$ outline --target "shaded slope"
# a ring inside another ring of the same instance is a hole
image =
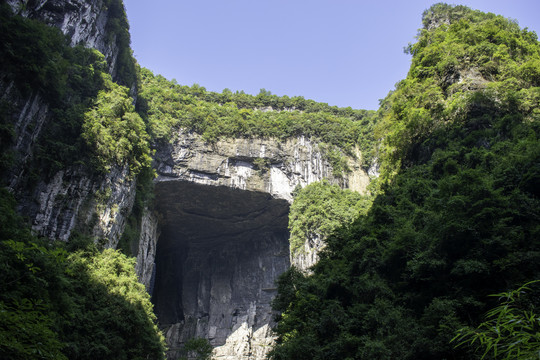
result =
[[[535,34],[522,30],[514,23],[502,17],[438,3],[426,12],[418,42],[409,48],[414,57],[409,75],[383,103],[384,124],[380,130],[386,137],[383,149],[383,176],[386,180],[368,215],[330,237],[312,276],[305,276],[293,270],[282,278],[275,307],[284,312],[277,329],[279,340],[273,354],[275,359],[424,359],[477,358],[465,349],[455,349],[448,343],[458,328],[466,324],[476,324],[491,305],[488,296],[540,277],[540,204],[538,186],[540,177],[539,112],[540,88],[538,83],[540,48]]]

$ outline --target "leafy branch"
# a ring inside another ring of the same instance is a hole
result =
[[[498,359],[540,359],[540,316],[532,309],[523,309],[521,303],[522,297],[531,291],[531,285],[540,284],[540,279],[526,283],[516,290],[490,295],[495,297],[499,297],[500,305],[487,312],[485,321],[476,328],[465,327],[459,330],[451,342],[458,342],[456,347],[467,346],[475,346],[477,350],[484,350],[481,360],[491,354]]]

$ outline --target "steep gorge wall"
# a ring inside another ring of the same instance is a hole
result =
[[[6,184],[18,197],[20,212],[31,219],[33,229],[40,235],[67,241],[75,230],[85,228],[87,233],[97,239],[102,239],[102,245],[115,248],[124,229],[126,215],[130,213],[135,195],[135,181],[129,178],[127,167],[114,166],[108,175],[96,176],[84,165],[70,166],[45,179],[32,179],[33,175],[29,173],[29,165],[34,155],[36,146],[46,125],[55,119],[48,103],[39,92],[34,91],[28,95],[21,93],[13,81],[0,71],[0,102],[10,104],[11,121],[14,130],[13,149],[15,163],[7,171],[5,176]],[[7,0],[15,14],[41,21],[49,25],[57,27],[71,39],[71,45],[82,44],[96,49],[105,55],[110,74],[115,78],[118,66],[117,61],[121,49],[118,45],[115,36],[108,31],[110,11],[105,1],[99,0],[88,1],[76,0],[66,1],[52,0],[33,1]]]
[[[204,142],[199,135],[179,130],[171,142],[157,145],[154,163],[158,176],[155,180],[155,210],[145,210],[141,223],[136,269],[140,279],[154,296],[156,311],[164,328],[171,350],[169,357],[174,358],[185,341],[196,336],[210,339],[218,359],[264,359],[273,338],[271,330],[273,315],[270,304],[276,290],[274,283],[278,276],[293,264],[305,269],[316,261],[320,243],[306,240],[304,252],[293,258],[289,254],[287,219],[289,205],[297,188],[323,179],[363,193],[370,179],[360,166],[360,154],[349,160],[350,174],[334,174],[331,165],[326,159],[324,149],[311,139],[300,137],[281,141],[276,139],[224,139],[212,144]],[[37,91],[25,96],[0,71],[0,100],[11,104],[13,117],[15,165],[8,171],[7,185],[17,196],[20,212],[31,219],[33,229],[40,235],[66,241],[77,231],[82,230],[101,241],[100,245],[116,248],[135,200],[136,181],[130,177],[128,167],[114,166],[106,175],[96,175],[84,164],[69,166],[44,179],[35,179],[32,187],[27,184],[31,177],[28,168],[44,128],[54,117],[49,105]],[[16,13],[57,27],[70,37],[72,45],[81,43],[97,49],[105,55],[110,73],[114,78],[117,72],[119,48],[107,28],[109,12],[105,1],[10,1],[9,3]]]
[[[312,265],[320,245],[307,241],[304,253],[294,258],[290,258],[287,227],[289,208],[295,189],[323,179],[359,191],[364,191],[370,179],[359,165],[358,159],[349,159],[351,173],[334,175],[331,166],[315,141],[301,137],[279,141],[275,139],[225,139],[213,144],[205,143],[199,135],[179,130],[173,141],[157,146],[154,163],[158,176],[155,180],[155,196],[156,212],[144,217],[136,267],[141,280],[153,295],[156,313],[166,335],[170,349],[169,358],[175,358],[185,342],[193,337],[202,337],[210,340],[215,349],[213,354],[219,359],[264,359],[273,341],[271,300],[275,295],[275,279],[293,263],[305,269]]]

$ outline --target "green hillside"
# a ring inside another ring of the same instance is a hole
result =
[[[479,325],[487,310],[497,305],[497,298],[488,295],[514,289],[527,282],[540,278],[540,142],[540,47],[535,34],[521,29],[513,22],[500,16],[486,14],[463,7],[438,4],[425,11],[417,42],[408,47],[413,61],[408,75],[384,101],[380,110],[383,119],[378,130],[384,140],[381,151],[383,185],[367,215],[333,232],[311,276],[292,269],[281,278],[275,308],[283,312],[277,328],[278,344],[273,351],[273,359],[480,359],[485,347],[475,354],[474,346],[454,348],[455,343],[449,343],[461,327]],[[530,342],[521,344],[521,355],[505,355],[513,339],[502,339],[498,349],[501,358],[537,359],[539,349],[538,320],[531,329],[519,328],[512,334],[529,333]],[[538,290],[538,286],[533,293],[522,297],[518,305],[523,309],[538,314]]]
[[[26,164],[13,149],[17,114],[9,98],[0,101],[0,178],[4,187],[13,168],[25,163],[23,190],[32,193],[40,180],[46,181],[59,171],[76,167],[89,178],[104,177],[114,166],[129,169],[129,181],[137,179],[136,201],[118,248],[128,254],[139,239],[141,214],[152,198],[152,149],[158,143],[173,141],[179,129],[198,134],[211,145],[224,138],[271,138],[281,140],[304,135],[318,143],[337,175],[349,171],[343,155],[356,156],[356,148],[362,151],[362,167],[379,166],[381,176],[373,181],[366,196],[321,181],[296,190],[290,214],[291,252],[299,252],[306,237],[319,236],[327,243],[311,273],[292,268],[280,278],[274,308],[278,310],[277,343],[270,355],[275,360],[414,359],[478,359],[483,358],[540,359],[540,289],[535,281],[540,278],[540,44],[536,35],[504,17],[440,3],[425,11],[416,42],[406,49],[413,59],[409,73],[382,102],[378,112],[333,107],[300,97],[275,96],[263,89],[255,96],[230,91],[210,92],[200,85],[184,86],[136,66],[130,50],[127,21],[121,0],[106,0],[111,20],[106,27],[120,47],[117,75],[111,77],[102,53],[79,45],[72,47],[60,30],[11,13],[10,6],[0,3],[0,48],[1,82],[12,83],[21,100],[38,94],[51,112]],[[0,359],[163,359],[165,347],[148,294],[135,275],[133,259],[117,250],[99,248],[86,234],[86,229],[76,228],[67,244],[39,238],[30,231],[30,223],[17,213],[16,195],[2,187],[0,197]]]

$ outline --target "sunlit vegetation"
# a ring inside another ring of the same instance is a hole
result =
[[[380,111],[383,120],[378,128],[379,136],[384,139],[381,149],[382,173],[381,188],[367,214],[333,231],[310,276],[291,268],[280,280],[274,307],[282,313],[277,327],[278,343],[272,352],[273,359],[479,359],[485,350],[492,356],[495,336],[502,336],[501,344],[512,345],[512,330],[495,335],[487,330],[496,322],[494,315],[508,329],[527,314],[538,314],[538,296],[521,297],[519,306],[529,313],[503,312],[491,294],[505,292],[540,277],[540,141],[540,87],[537,64],[540,58],[540,47],[535,33],[520,29],[515,23],[500,16],[473,11],[465,7],[437,4],[424,13],[424,25],[415,44],[409,46],[412,62],[409,74],[383,102]],[[456,347],[451,341],[464,326],[471,328],[472,339],[485,339],[483,351],[475,352],[475,347]],[[494,358],[505,358],[503,346]],[[486,321],[481,316],[492,309]],[[531,348],[538,354],[539,349],[533,344]]]
[[[425,141],[435,141],[450,129],[470,130],[477,136],[493,136],[493,141],[504,140],[511,135],[509,129],[517,122],[536,122],[540,116],[538,105],[540,101],[540,52],[536,33],[520,29],[516,23],[501,16],[474,11],[462,6],[453,7],[445,4],[437,4],[425,12],[423,19],[425,27],[419,31],[417,42],[408,46],[407,50],[412,56],[412,64],[407,78],[398,83],[395,90],[383,103],[385,114],[378,130],[384,135],[383,168],[388,168],[385,172],[389,177],[401,162],[424,160],[420,150],[427,150],[426,156],[435,149],[434,144],[429,148],[420,145]]]
[[[142,84],[139,101],[139,111],[148,114],[149,134],[156,140],[169,140],[173,138],[173,130],[181,128],[200,134],[206,142],[214,142],[221,138],[242,137],[246,138],[259,137],[282,139],[301,136],[311,137],[327,145],[329,152],[334,151],[346,153],[352,156],[357,145],[364,153],[364,163],[368,168],[374,153],[375,143],[373,129],[376,118],[375,113],[371,111],[332,107],[299,97],[276,96],[263,89],[256,97],[242,92],[233,93],[229,90],[225,90],[221,93],[210,92],[198,85],[182,86],[159,75],[155,76],[150,70],[142,68],[141,73]]]
[[[151,162],[149,143],[149,138],[146,132],[145,125],[140,116],[136,113],[127,89],[106,78],[104,82],[105,89],[99,91],[93,105],[84,115],[84,121],[82,127],[82,137],[90,148],[93,155],[93,160],[97,169],[104,172],[110,170],[112,165],[129,164],[132,174],[138,174],[143,167],[149,167]]]
[[[3,81],[13,81],[20,93],[27,97],[37,93],[47,102],[52,118],[42,131],[43,135],[39,138],[32,170],[43,175],[50,175],[69,166],[91,163],[96,172],[105,172],[113,165],[128,165],[133,177],[150,164],[150,152],[144,123],[134,109],[128,89],[115,83],[107,72],[107,63],[98,51],[80,46],[70,47],[67,39],[58,29],[47,26],[40,22],[12,15],[9,6],[3,4],[0,9],[0,49],[3,55],[0,59],[0,64],[8,78]],[[1,128],[2,144],[8,152],[14,132],[10,119],[13,115],[14,108],[6,103],[1,107],[2,123]],[[121,60],[116,78],[126,77],[120,83],[132,83],[136,75],[132,57]],[[122,22],[111,15],[110,21],[116,38],[129,48],[129,33],[121,29]],[[9,167],[16,159],[3,156],[2,165]],[[123,5],[117,0],[108,2],[111,9]]]
[[[289,218],[290,242],[290,250],[293,255],[301,251],[306,239],[320,238],[325,239],[340,227],[348,225],[360,215],[365,215],[371,203],[372,198],[347,189],[345,191],[336,185],[332,185],[327,181],[313,183],[300,190],[296,193],[290,209]]]
[[[0,284],[0,357],[4,359],[146,359],[162,359],[164,351],[164,339],[157,327],[150,299],[143,285],[138,282],[134,269],[134,260],[113,249],[99,251],[87,242],[85,247],[77,250],[70,244],[68,249],[62,244],[34,238],[24,221],[14,212],[15,202],[12,196],[2,189],[0,193],[0,269],[3,275]]]

